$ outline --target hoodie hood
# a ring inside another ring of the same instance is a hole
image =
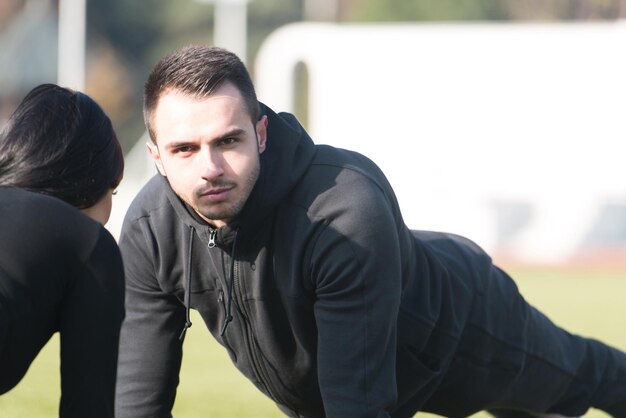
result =
[[[279,203],[293,188],[304,174],[316,153],[314,143],[294,115],[282,112],[277,114],[268,107],[261,103],[261,114],[268,116],[267,138],[266,149],[260,156],[260,172],[259,177],[249,197],[240,214],[229,224],[218,230],[218,241],[228,245],[232,240],[234,230],[248,231],[265,220]],[[204,239],[209,240],[207,224],[192,208],[176,195],[169,185],[165,188],[168,198],[181,220],[189,226],[194,228]],[[167,182],[166,178],[162,177],[163,181]]]

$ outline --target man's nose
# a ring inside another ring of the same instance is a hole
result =
[[[219,152],[209,149],[204,149],[202,152],[202,157],[201,159],[203,167],[202,170],[202,177],[209,180],[220,176],[224,173],[223,166],[223,162],[222,157]]]

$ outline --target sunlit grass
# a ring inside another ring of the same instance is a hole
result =
[[[575,333],[597,338],[626,350],[626,302],[626,272],[578,272],[518,271],[515,275],[518,284],[526,298],[550,317],[558,324]],[[266,418],[283,416],[278,409],[235,370],[224,350],[213,341],[198,315],[193,316],[194,325],[187,334],[181,379],[173,415],[177,418],[191,418],[204,417],[227,418],[237,417]],[[42,351],[31,367],[27,375],[14,390],[0,397],[0,418],[48,418],[57,415],[59,394],[59,380],[58,339],[56,335]],[[598,411],[592,411],[585,416],[593,418],[602,418],[608,416]],[[481,412],[472,418],[485,418],[490,416]],[[432,416],[428,414],[417,414],[424,418]]]

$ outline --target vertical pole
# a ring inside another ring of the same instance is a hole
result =
[[[247,56],[247,4],[249,0],[194,0],[199,3],[214,4],[214,45],[224,48],[234,53],[245,63]]]
[[[247,5],[245,0],[233,0],[229,1],[221,0],[217,0],[215,4],[214,15],[215,19],[214,30],[214,41],[215,45],[229,50],[239,56],[242,61],[246,62],[247,48]]]
[[[58,64],[57,83],[62,86],[82,91],[85,83],[85,53],[86,21],[86,0],[59,0]]]
[[[338,0],[304,0],[304,20],[309,21],[337,21],[339,17],[339,9]]]

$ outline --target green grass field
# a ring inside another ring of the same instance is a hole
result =
[[[558,324],[575,333],[597,338],[626,350],[626,302],[626,272],[577,272],[517,271],[514,276],[525,297],[549,316]],[[195,418],[202,417],[225,418],[240,417],[261,418],[282,416],[278,409],[235,370],[226,354],[212,339],[204,327],[200,318],[195,315],[195,325],[187,334],[180,385],[174,411],[175,418]],[[55,336],[40,354],[31,367],[27,375],[15,389],[0,397],[0,418],[49,418],[57,415],[59,391],[58,336]],[[609,416],[598,411],[590,411],[586,417],[599,418]],[[472,418],[486,418],[489,414],[479,413]],[[433,417],[428,414],[417,414],[420,418]]]

